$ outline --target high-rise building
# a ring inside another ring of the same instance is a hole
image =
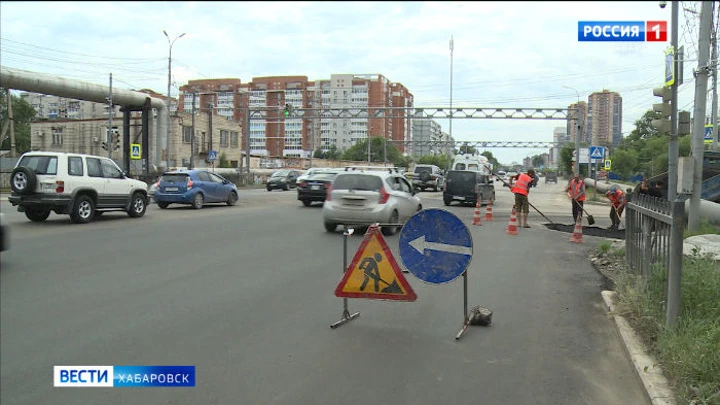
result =
[[[411,121],[413,134],[412,141],[405,150],[415,157],[431,155],[436,155],[445,153],[445,148],[436,143],[443,140],[443,133],[440,125],[437,121],[430,119],[414,119]]]
[[[88,119],[107,118],[110,105],[81,100],[76,100],[57,96],[26,92],[21,92],[19,97],[30,105],[36,112],[36,118],[43,119]],[[118,117],[120,113],[120,106],[115,106],[113,114]]]
[[[560,152],[563,146],[569,142],[567,131],[567,127],[555,127],[553,133],[553,141],[555,144],[550,150],[548,158],[548,165],[552,167],[557,167],[560,162]]]
[[[248,128],[244,129],[242,145],[245,150],[245,139],[249,139],[250,153],[254,155],[308,158],[316,149],[327,150],[333,146],[342,151],[370,137],[381,136],[391,142],[402,152],[412,138],[412,125],[403,110],[392,110],[385,118],[373,116],[372,107],[414,107],[413,95],[400,83],[392,83],[382,75],[332,74],[329,80],[309,81],[306,76],[282,76],[253,78],[249,83],[241,83],[240,79],[217,79],[189,81],[187,85],[181,87],[180,110],[187,112],[192,111],[192,97],[195,92],[195,110],[202,110],[207,105],[215,106],[217,114],[244,122],[248,109],[262,108],[263,112],[251,114]],[[368,117],[326,118],[316,115],[320,111],[309,111],[305,118],[284,114],[286,104],[298,109],[340,109],[369,108]]]
[[[588,98],[587,126],[590,137],[589,141],[592,146],[610,146],[617,147],[622,139],[622,97],[617,93],[605,89],[601,92],[596,92],[591,94]]]
[[[572,143],[574,145],[577,134],[579,129],[582,129],[580,142],[587,142],[588,137],[587,124],[588,120],[587,109],[587,102],[581,101],[578,103],[574,103],[568,106],[569,111],[568,112],[567,129],[566,133],[568,142]]]

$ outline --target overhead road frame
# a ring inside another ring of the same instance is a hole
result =
[[[423,108],[413,107],[350,107],[346,108],[293,108],[289,115],[284,118],[289,119],[340,119],[363,118],[373,118],[436,119],[448,118],[459,119],[530,119],[571,120],[575,118],[568,118],[568,111],[574,111],[574,109],[562,108],[523,108],[477,107],[462,107],[454,108],[432,107]],[[268,119],[264,113],[270,112],[275,113],[279,107],[263,107],[243,108],[249,110],[249,119]]]

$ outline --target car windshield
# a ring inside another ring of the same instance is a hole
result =
[[[309,177],[309,180],[330,180],[334,179],[337,175],[336,173],[317,173]]]
[[[380,177],[371,175],[357,174],[343,174],[336,177],[333,183],[333,189],[338,190],[379,191],[382,187],[382,181]]]
[[[284,177],[288,175],[289,173],[289,171],[277,171],[272,174],[271,177]]]
[[[414,173],[421,173],[425,171],[430,172],[432,172],[432,167],[428,166],[417,166],[414,171]]]

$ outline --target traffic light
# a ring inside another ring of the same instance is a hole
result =
[[[688,111],[679,111],[678,128],[678,135],[687,135],[691,133],[691,113]]]
[[[101,145],[102,149],[107,150],[107,143],[106,141],[102,141]]]
[[[284,112],[284,116],[287,117],[292,113],[292,105],[288,103],[288,104],[285,105]]]
[[[113,136],[115,142],[114,150],[119,150],[121,146],[120,134],[118,133],[114,133]]]
[[[669,87],[653,88],[653,95],[662,98],[663,102],[661,103],[653,104],[653,110],[656,114],[656,119],[652,120],[651,125],[660,133],[667,133],[671,132],[671,124],[670,120],[671,112],[671,107],[670,103],[674,101],[672,99],[671,88]]]

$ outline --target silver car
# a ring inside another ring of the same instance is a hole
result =
[[[338,225],[369,226],[375,223],[381,223],[381,230],[384,235],[394,235],[412,215],[422,209],[422,203],[410,182],[394,168],[349,167],[337,175],[327,193],[325,202],[323,206],[323,219],[326,232],[334,232]]]

